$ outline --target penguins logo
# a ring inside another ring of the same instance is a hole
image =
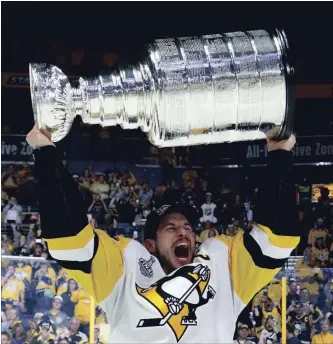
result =
[[[161,318],[141,319],[137,326],[139,328],[163,326],[168,324],[172,330],[178,342],[182,337],[189,326],[197,326],[197,319],[196,312],[197,308],[202,306],[208,303],[210,299],[213,299],[216,293],[214,289],[209,284],[211,270],[206,266],[200,264],[195,266],[185,266],[177,270],[173,275],[164,277],[146,289],[141,288],[136,284],[136,288],[139,295],[145,299],[157,309],[161,315]],[[203,296],[206,291],[205,298]]]

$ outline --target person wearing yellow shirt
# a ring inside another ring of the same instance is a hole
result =
[[[322,324],[321,329],[321,333],[319,334],[314,335],[312,339],[311,344],[329,344],[333,343],[333,334],[330,334],[329,329],[330,331],[329,325],[327,321],[323,321]]]
[[[75,308],[74,313],[75,317],[79,319],[81,324],[80,329],[81,331],[87,335],[89,334],[90,307],[91,297],[86,291],[82,289],[78,289],[73,292],[70,300],[74,303],[75,303]]]
[[[321,263],[324,267],[329,258],[329,252],[326,246],[326,244],[322,237],[318,238],[317,238],[312,248],[312,252],[316,260],[319,260]]]
[[[270,298],[268,298],[262,309],[263,317],[263,318],[262,322],[265,323],[268,318],[271,317],[275,318],[277,323],[276,325],[280,333],[281,329],[281,312],[278,308],[276,303],[275,305]]]
[[[205,224],[205,228],[201,233],[197,240],[197,242],[202,243],[206,241],[208,239],[212,237],[218,236],[219,234],[219,232],[215,229],[212,227],[212,223],[210,221],[206,221]]]
[[[1,278],[2,292],[2,296],[1,300],[3,304],[4,303],[8,300],[12,300],[14,305],[16,305],[16,306],[20,304],[21,308],[24,307],[24,297],[25,287],[23,282],[19,279],[17,277],[15,274],[15,268],[12,264],[7,267],[7,272],[5,276]]]
[[[275,279],[273,279],[268,286],[268,296],[273,302],[277,302],[280,303],[282,295],[282,285],[281,280]]]
[[[52,300],[55,295],[55,283],[56,275],[54,269],[46,263],[43,262],[39,270],[35,273],[34,278],[36,281],[36,311],[41,312],[46,312],[51,308],[52,304]]]
[[[305,266],[298,271],[298,278],[299,276],[302,282],[301,285],[302,288],[304,288],[308,289],[312,298],[319,295],[319,284],[323,279],[323,273],[320,268],[316,267],[316,261],[314,255],[309,256],[309,261],[307,265],[308,266]],[[316,303],[315,300],[312,300],[312,303]]]
[[[70,277],[67,272],[63,269],[61,269],[58,274],[58,275],[57,279],[55,283],[57,290],[57,296],[60,296],[67,291],[68,287],[68,281],[70,278]]]
[[[321,238],[324,240],[325,240],[328,234],[328,232],[324,227],[324,222],[323,218],[318,218],[314,229],[310,230],[308,237],[308,244],[312,245],[312,246],[314,245],[317,238]]]
[[[17,266],[15,269],[15,274],[19,280],[20,279],[22,282],[27,281],[25,282],[31,283],[32,271],[32,269],[31,265],[23,263],[25,262],[23,261],[19,261],[17,262]]]

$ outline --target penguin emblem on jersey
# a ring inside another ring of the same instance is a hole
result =
[[[165,326],[164,325],[168,324],[172,330],[178,342],[184,334],[189,326],[197,326],[198,320],[196,314],[197,308],[203,306],[213,299],[216,293],[214,289],[209,284],[211,270],[205,265],[199,264],[195,266],[185,266],[178,269],[175,273],[170,276],[166,276],[155,283],[148,288],[144,289],[136,285],[137,293],[155,307],[162,316],[158,318],[141,319],[136,327],[140,328]]]

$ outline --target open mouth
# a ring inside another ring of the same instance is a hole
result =
[[[186,262],[189,260],[190,250],[190,246],[188,242],[186,241],[180,241],[174,248],[174,253],[177,259],[181,262]]]

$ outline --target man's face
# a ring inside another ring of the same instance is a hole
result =
[[[324,323],[321,328],[322,328],[323,333],[324,332],[328,332],[329,331],[329,327],[328,323]]]
[[[9,266],[7,270],[8,275],[11,276],[14,274],[15,270],[16,269],[12,266]]]
[[[7,313],[8,320],[15,320],[17,316],[16,310],[12,309],[10,309]]]
[[[241,328],[239,331],[239,335],[240,339],[244,340],[248,337],[249,333],[249,330],[246,328]]]
[[[53,308],[57,310],[60,310],[62,306],[62,304],[61,300],[57,299],[56,298],[53,302]]]
[[[303,309],[301,307],[297,307],[296,309],[295,307],[295,312],[297,316],[299,316],[303,314]]]
[[[35,256],[40,257],[42,253],[42,246],[38,244],[36,244],[35,247]]]
[[[162,266],[165,272],[169,273],[179,268],[192,262],[195,250],[195,236],[191,225],[188,220],[184,215],[177,213],[172,213],[165,216],[159,226],[156,234],[155,247],[156,254],[160,260]]]
[[[266,328],[268,331],[272,331],[273,329],[274,323],[273,319],[268,319],[270,320],[267,320],[266,324]]]
[[[297,283],[296,282],[292,282],[290,286],[290,292],[292,293],[296,293],[297,289]]]
[[[274,306],[273,302],[271,300],[267,300],[265,307],[267,312],[271,312],[273,310]]]
[[[70,331],[74,333],[76,333],[78,330],[80,325],[78,321],[76,320],[71,320],[70,325]]]
[[[1,343],[4,344],[10,344],[11,342],[7,335],[3,334],[1,336]]]

